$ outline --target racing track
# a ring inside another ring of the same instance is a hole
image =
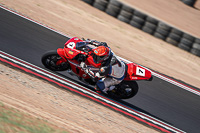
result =
[[[126,100],[120,102],[125,105],[128,106],[134,110],[137,110],[149,115],[157,118],[169,124],[186,132],[195,133],[199,133],[200,121],[200,96],[185,90],[158,78],[154,77],[153,82],[143,81],[138,82],[140,88],[138,94],[134,98]],[[60,47],[62,48],[64,43],[69,39],[67,37],[52,31],[48,29],[34,23],[0,8],[0,50],[33,64],[39,67],[44,68],[40,61],[42,54],[49,50],[54,50]],[[75,82],[79,82],[76,77],[72,77]],[[63,73],[68,80],[70,75]],[[80,83],[86,87],[88,86],[83,83]]]

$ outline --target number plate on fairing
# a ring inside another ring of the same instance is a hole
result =
[[[141,76],[145,76],[145,69],[143,69],[139,67],[137,67],[136,70],[136,75]]]
[[[71,42],[67,44],[67,47],[73,49],[75,48],[76,44],[73,42]]]

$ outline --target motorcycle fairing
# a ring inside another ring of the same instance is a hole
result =
[[[67,59],[66,60],[67,55],[65,53],[65,49],[59,48],[57,50],[58,55],[62,57],[62,58],[66,63]]]
[[[81,78],[83,74],[86,74],[78,67],[80,63],[74,58],[79,54],[83,54],[88,55],[86,62],[85,60],[86,65],[90,65],[96,68],[100,68],[101,67],[101,63],[97,64],[94,61],[92,55],[89,54],[83,51],[76,49],[76,45],[80,42],[84,41],[76,37],[69,39],[65,44],[65,48],[63,49],[59,48],[57,51],[58,53],[62,58],[62,60],[58,62],[62,63],[62,61],[67,61],[71,62],[70,64],[73,72],[77,73]],[[131,63],[127,64],[128,68],[126,78],[125,76],[124,80],[149,80],[151,77],[151,72],[149,70],[142,67],[134,63]],[[87,77],[86,75],[85,77]]]
[[[151,72],[148,70],[134,63],[131,63],[127,64],[128,66],[127,74],[124,80],[147,80],[151,78]]]

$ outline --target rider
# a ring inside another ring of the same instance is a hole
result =
[[[102,91],[106,94],[108,90],[114,89],[114,85],[116,85],[120,83],[124,78],[125,77],[126,67],[125,63],[118,59],[111,49],[109,48],[105,42],[104,42],[92,41],[89,43],[94,44],[94,42],[97,47],[94,49],[93,50],[92,54],[93,62],[96,64],[100,64],[100,67],[98,72],[94,74],[92,70],[86,66],[84,62],[81,62],[81,66],[84,71],[92,78],[94,79],[97,78],[101,78],[101,80],[97,81],[96,86],[96,91]]]

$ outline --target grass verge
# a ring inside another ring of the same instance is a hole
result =
[[[7,106],[0,102],[0,133],[14,133],[18,132],[23,133],[69,133],[63,129],[57,127],[51,124],[46,121],[42,120],[38,118],[33,117],[25,113],[23,113],[13,108],[11,108]]]

